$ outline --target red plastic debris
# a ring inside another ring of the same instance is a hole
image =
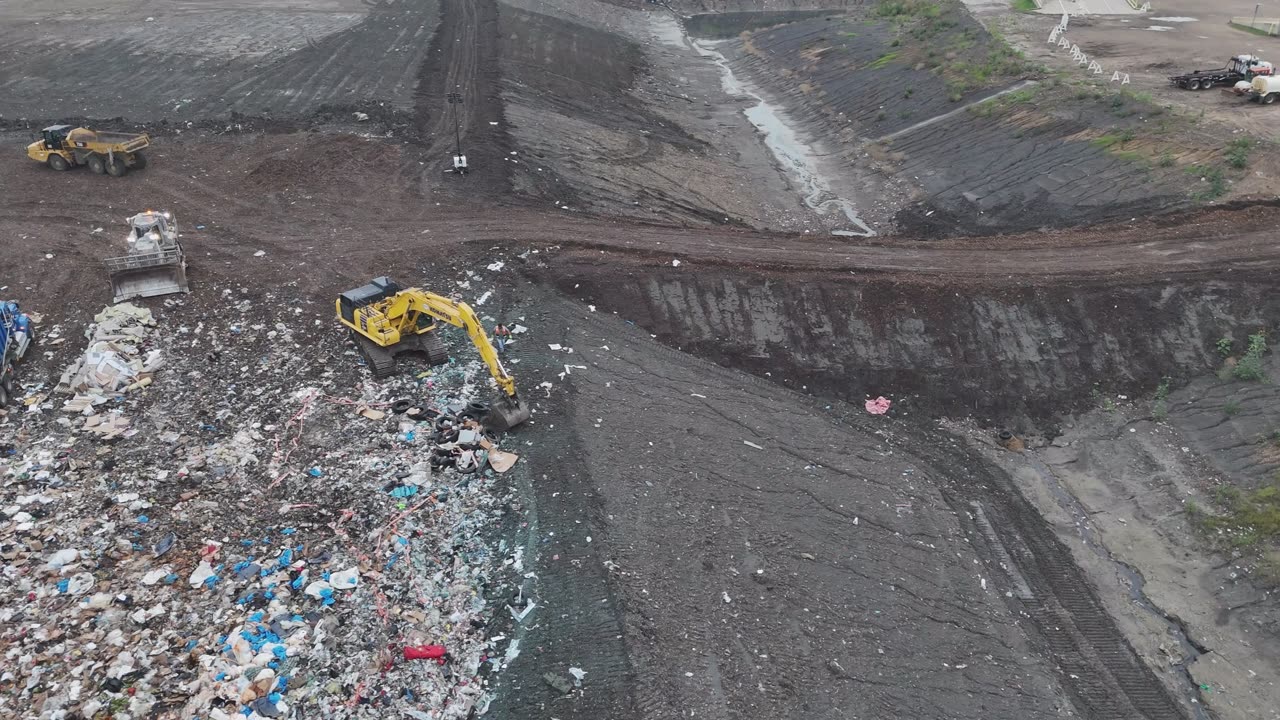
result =
[[[891,408],[891,401],[881,396],[871,400],[866,400],[865,407],[867,412],[874,415],[883,415]]]
[[[422,645],[420,646],[406,646],[403,650],[404,660],[432,659],[436,660],[438,664],[442,665],[446,662],[447,650],[443,645]]]

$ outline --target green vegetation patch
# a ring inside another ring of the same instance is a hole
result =
[[[1250,492],[1245,492],[1236,487],[1228,485],[1219,486],[1215,494],[1215,500],[1223,509],[1222,514],[1211,514],[1188,502],[1187,512],[1194,524],[1209,535],[1210,539],[1226,546],[1236,548],[1252,547],[1262,542],[1280,539],[1280,480],[1270,485]]]

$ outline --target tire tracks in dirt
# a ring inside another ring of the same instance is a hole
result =
[[[505,129],[506,123],[499,89],[500,61],[497,0],[442,0],[440,22],[424,61],[418,71],[418,81],[413,95],[416,130],[422,145],[421,163],[400,168],[398,181],[424,194],[435,189],[451,190],[460,196],[473,197],[477,192],[499,199],[510,192],[509,175],[502,159],[509,147]],[[440,173],[452,167],[455,143],[459,143],[471,169],[467,176],[445,179],[458,182],[440,182]],[[454,105],[447,100],[450,93],[459,93],[463,102]]]

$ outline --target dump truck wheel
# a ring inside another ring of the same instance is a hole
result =
[[[1198,90],[1200,87],[1200,82],[1197,78],[1197,80],[1192,80],[1187,84],[1187,88],[1191,90]]]
[[[1209,89],[1213,87],[1214,83],[1212,79],[1204,79],[1201,82],[1200,88],[1205,90]]]
[[[89,156],[87,160],[87,164],[91,171],[96,174],[106,174],[106,159],[102,156],[96,153]]]
[[[64,171],[70,168],[70,164],[62,155],[56,154],[51,154],[47,159],[47,163],[50,168],[57,171]]]
[[[128,171],[128,167],[122,159],[118,158],[111,158],[106,165],[106,169],[108,174],[114,177],[123,177]]]
[[[1269,93],[1263,96],[1262,101],[1265,104],[1271,104],[1275,102],[1276,96],[1274,93]]]
[[[140,151],[136,151],[133,155],[134,162],[133,167],[136,170],[140,170],[147,167],[147,157]]]

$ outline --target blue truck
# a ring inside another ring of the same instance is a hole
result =
[[[26,353],[34,339],[34,333],[29,316],[21,312],[18,302],[10,301],[0,301],[0,360],[0,407],[6,406],[14,395],[14,381],[15,365]]]

